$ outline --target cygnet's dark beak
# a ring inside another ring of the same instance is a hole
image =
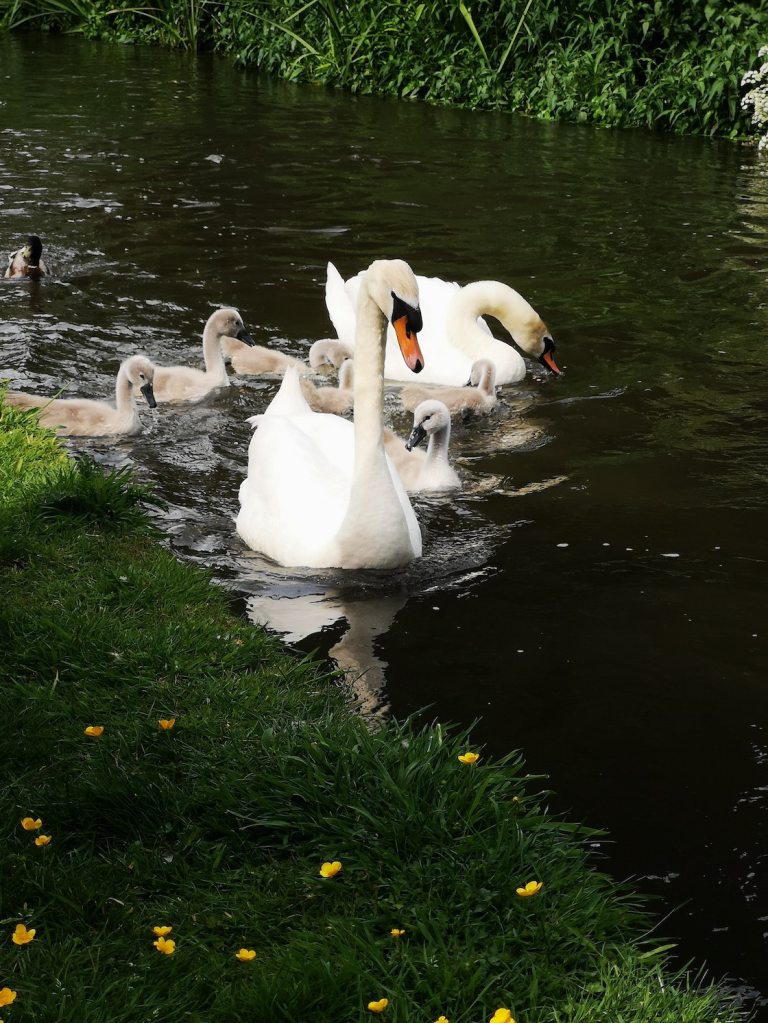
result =
[[[153,392],[153,386],[150,381],[139,387],[146,400],[149,407],[154,409],[158,406]]]
[[[406,450],[410,451],[420,443],[427,435],[427,433],[422,424],[416,424],[413,428],[406,443]]]
[[[242,341],[250,346],[255,346],[256,344],[255,340],[252,337],[243,327],[236,335],[237,339]]]

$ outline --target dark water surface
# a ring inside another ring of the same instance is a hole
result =
[[[4,282],[0,290],[1,373],[30,391],[107,397],[120,360],[140,349],[158,362],[201,365],[200,332],[212,307],[235,304],[258,341],[299,355],[330,330],[322,297],[327,259],[348,276],[379,256],[404,256],[419,273],[461,280],[500,278],[524,292],[552,328],[565,374],[559,381],[534,375],[504,392],[502,407],[487,422],[455,429],[453,451],[466,490],[456,499],[415,503],[427,539],[423,560],[399,575],[283,572],[242,548],[232,528],[249,435],[246,417],[264,408],[275,382],[245,378],[198,406],[144,411],[145,433],[135,440],[72,443],[113,465],[131,464],[166,497],[173,549],[204,564],[245,596],[251,616],[359,671],[373,666],[356,685],[365,707],[388,706],[399,715],[427,706],[439,719],[467,723],[481,716],[476,735],[494,754],[521,746],[533,771],[548,773],[555,807],[611,832],[602,849],[615,876],[642,878],[640,888],[660,896],[661,934],[680,938],[680,961],[693,960],[756,996],[761,1019],[768,1019],[768,707],[765,616],[766,427],[768,423],[768,164],[740,145],[530,122],[523,119],[367,99],[270,82],[216,60],[51,38],[0,37],[0,247],[9,252],[32,230],[42,234],[55,275],[39,285]],[[394,427],[408,429],[392,395],[388,401]]]

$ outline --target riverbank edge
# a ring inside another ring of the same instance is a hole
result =
[[[498,111],[607,127],[643,127],[678,133],[745,139],[758,133],[742,103],[744,72],[759,66],[758,49],[768,41],[768,9],[745,2],[681,6],[672,0],[627,4],[591,0],[586,4],[561,0],[545,5],[502,0],[498,3],[446,4],[438,0],[409,0],[383,5],[366,0],[340,5],[331,0],[270,0],[255,5],[245,0],[160,0],[148,6],[117,5],[101,0],[0,0],[0,28],[76,32],[89,38],[122,43],[141,43],[193,50],[212,50],[234,60],[240,67],[254,67],[288,81],[330,85],[361,94],[423,100],[438,105]]]
[[[177,561],[161,546],[143,508],[154,497],[127,475],[63,456],[60,444],[33,416],[0,403],[0,634],[5,652],[0,665],[0,710],[8,727],[0,751],[0,915],[9,936],[18,922],[37,931],[32,942],[6,943],[0,958],[0,986],[17,994],[4,1013],[6,1023],[107,1021],[298,1020],[345,1023],[371,1018],[367,1003],[389,999],[383,1018],[398,1023],[429,1023],[444,1014],[451,1023],[481,1023],[506,1006],[519,1023],[704,1023],[730,1023],[742,1018],[721,989],[666,969],[668,947],[650,934],[641,898],[590,865],[584,846],[594,831],[548,816],[518,753],[463,764],[457,757],[474,748],[466,732],[410,721],[367,726],[350,706],[338,678],[230,614],[227,595],[202,569]],[[162,955],[152,931],[167,926],[176,947]],[[341,863],[334,877],[321,877],[320,864]],[[534,880],[542,886],[534,895],[517,893]],[[242,947],[257,953],[251,960],[235,958]]]

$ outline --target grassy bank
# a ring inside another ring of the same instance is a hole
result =
[[[418,98],[436,103],[521,112],[540,117],[583,121],[609,126],[646,126],[679,132],[739,136],[752,132],[748,114],[740,107],[742,74],[758,64],[757,49],[768,40],[768,7],[745,0],[682,4],[677,0],[476,0],[472,4],[456,0],[168,0],[138,5],[100,0],[0,0],[6,9],[4,24],[12,28],[34,25],[124,41],[144,41],[191,48],[212,48],[287,79],[335,85],[366,93]]]
[[[0,757],[0,984],[17,995],[2,1011],[6,1023],[108,1023],[262,1021],[350,1023],[372,1018],[368,1002],[389,999],[381,1018],[399,1023],[483,1023],[503,1006],[521,1023],[724,1023],[738,1018],[715,989],[701,990],[666,972],[659,938],[641,938],[648,925],[635,897],[586,863],[582,829],[548,817],[517,754],[472,765],[457,760],[472,742],[440,727],[390,722],[372,731],[349,709],[339,686],[320,667],[291,655],[260,631],[231,616],[225,595],[199,569],[178,563],[156,543],[141,507],[149,495],[126,479],[62,460],[57,444],[26,413],[0,408],[0,711],[5,722]],[[172,955],[155,949],[154,926],[171,926]],[[18,923],[35,930],[34,940],[18,946],[10,940]],[[332,878],[320,877],[320,863],[339,860],[343,869]],[[535,896],[516,894],[529,881],[543,882]],[[234,956],[242,947],[257,952],[249,962]]]

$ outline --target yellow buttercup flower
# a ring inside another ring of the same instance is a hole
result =
[[[459,754],[457,759],[462,763],[472,765],[476,763],[480,759],[480,755],[474,752],[469,751],[465,753],[460,755]]]
[[[376,1014],[383,1013],[390,1001],[386,998],[382,998],[377,1001],[372,1001],[368,1003],[367,1007],[369,1011]]]
[[[342,863],[339,861],[334,861],[330,862],[326,861],[321,866],[319,871],[322,877],[327,878],[331,878],[337,875],[342,869]]]
[[[449,1020],[443,1015],[442,1015],[434,1022],[437,1023],[449,1023]]]
[[[12,1004],[15,1000],[17,996],[17,992],[7,987],[0,988],[0,1006],[6,1006]]]
[[[172,926],[153,926],[153,932],[156,937],[164,937],[168,935],[173,930]]]
[[[84,730],[84,734],[90,737],[99,737],[103,734],[104,730],[104,726],[92,725],[88,725]]]
[[[523,887],[518,887],[516,890],[517,895],[521,897],[527,897],[536,895],[541,889],[544,882],[530,881]]]
[[[390,933],[392,937],[398,938],[402,936],[406,933],[406,929],[391,928]]]
[[[24,830],[29,831],[40,829],[42,826],[42,819],[34,819],[30,817],[26,817],[21,820],[21,825]]]
[[[242,962],[248,962],[253,960],[256,956],[256,951],[251,949],[242,948],[235,954],[235,958]]]
[[[23,923],[19,923],[16,927],[12,936],[13,943],[20,946],[30,943],[34,938],[37,930],[33,928],[28,930]]]
[[[174,954],[176,945],[174,939],[168,939],[162,936],[160,936],[153,944],[159,952],[166,955],[170,955]]]
[[[506,1008],[498,1008],[488,1023],[516,1023],[512,1016],[510,1010]]]
[[[39,847],[48,845],[52,840],[52,835],[47,835],[41,834],[34,839],[34,844]]]
[[[161,730],[165,731],[169,731],[174,728],[176,721],[175,717],[168,719],[159,719],[158,723]]]

